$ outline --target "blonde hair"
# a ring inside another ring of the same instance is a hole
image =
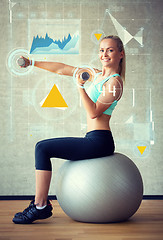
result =
[[[117,36],[113,35],[108,35],[110,36],[106,36],[101,39],[100,43],[105,39],[112,39],[116,41],[118,49],[121,53],[122,50],[124,52],[124,56],[123,57],[120,61],[119,66],[119,73],[123,81],[125,82],[125,78],[126,64],[126,57],[123,43],[121,39]]]

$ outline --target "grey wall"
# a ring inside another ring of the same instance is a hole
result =
[[[111,121],[111,126],[116,145],[116,151],[123,153],[130,157],[140,169],[144,183],[144,195],[158,195],[163,194],[163,184],[162,131],[163,127],[162,120],[163,115],[162,104],[162,94],[163,90],[161,72],[162,74],[162,18],[163,4],[162,0],[122,1],[101,0],[97,1],[90,0],[38,1],[16,1],[0,0],[0,27],[1,31],[0,44],[1,57],[0,62],[0,166],[0,195],[31,195],[35,193],[34,159],[34,149],[36,142],[46,138],[68,136],[83,136],[86,131],[86,124],[85,113],[81,105],[75,83],[70,77],[60,76],[39,69],[33,68],[31,72],[27,71],[23,76],[21,71],[13,72],[15,60],[21,52],[30,51],[33,35],[46,33],[47,31],[61,39],[69,30],[72,34],[78,31],[80,36],[79,54],[33,54],[29,56],[36,60],[60,61],[75,66],[87,65],[92,67],[101,68],[98,58],[98,42],[93,33],[103,33],[103,35],[115,34],[120,36],[125,44],[127,59],[126,81],[123,97],[114,112]],[[67,110],[41,108],[40,101],[47,95],[55,83],[57,85],[68,106]],[[53,159],[53,176],[50,194],[55,194],[54,182],[57,169],[63,164],[64,160],[58,159]],[[140,154],[137,146],[146,146],[144,153]],[[9,66],[10,62],[14,65]]]

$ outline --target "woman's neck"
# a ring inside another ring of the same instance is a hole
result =
[[[105,76],[103,77],[107,76],[106,77],[112,75],[116,73],[120,73],[119,72],[117,68],[113,69],[114,68],[105,68],[105,66],[102,70],[102,76]]]

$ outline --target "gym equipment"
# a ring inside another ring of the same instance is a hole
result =
[[[58,171],[56,178],[56,194],[58,202],[65,213],[74,220],[83,222],[98,223],[120,222],[129,219],[138,209],[141,203],[143,196],[143,184],[141,175],[138,169],[131,159],[124,155],[119,153],[115,153],[112,155],[106,157],[91,159],[72,161],[66,161]]]
[[[85,81],[86,81],[90,78],[90,74],[87,72],[83,72],[80,77]]]
[[[19,58],[17,61],[18,65],[23,67],[24,65],[25,67],[25,60],[23,58]]]
[[[73,79],[75,84],[77,84],[76,78],[77,74],[82,80],[90,82],[94,80],[95,74],[95,70],[91,67],[86,65],[82,65],[84,66],[80,66],[79,68],[76,68],[73,74]]]

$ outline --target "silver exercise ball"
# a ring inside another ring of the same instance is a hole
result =
[[[143,182],[139,171],[135,164],[125,155],[118,153],[114,153],[113,155],[106,157],[74,161],[67,161],[62,165],[57,174],[56,181],[56,194],[58,202],[65,213],[74,220],[83,222],[98,223],[115,222],[124,221],[131,217],[138,209],[141,203],[143,195]]]

